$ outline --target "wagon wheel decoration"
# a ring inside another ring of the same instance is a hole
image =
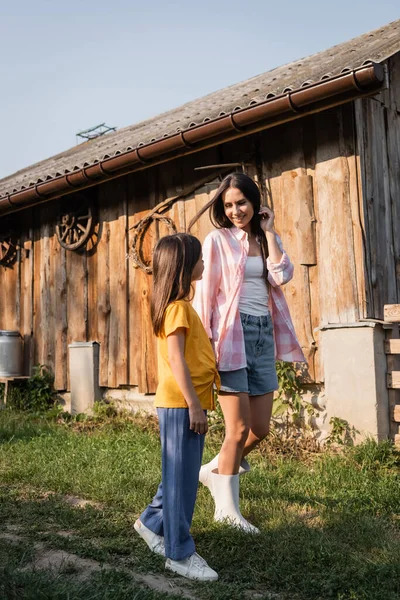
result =
[[[93,219],[93,210],[88,200],[82,197],[79,197],[68,203],[68,208],[62,214],[56,226],[56,232],[57,238],[61,246],[68,250],[76,250],[84,246],[92,235]]]
[[[16,246],[13,242],[11,235],[0,235],[0,264],[5,266],[10,265],[16,256],[16,252],[17,250]]]
[[[170,233],[177,233],[177,229],[172,219],[157,213],[152,213],[137,223],[134,227],[135,231],[132,238],[132,245],[130,257],[132,258],[135,268],[140,268],[148,274],[151,274],[153,270],[150,261],[146,261],[143,255],[143,243],[144,237],[150,226],[153,221],[164,223],[167,226]]]

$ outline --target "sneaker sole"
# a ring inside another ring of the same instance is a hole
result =
[[[150,551],[159,556],[161,556],[165,558],[165,550],[164,553],[154,550],[150,545],[142,534],[140,523],[139,525],[137,521],[134,524],[134,528],[135,530],[141,538],[146,544],[150,550]]]
[[[214,576],[204,577],[191,577],[187,575],[180,572],[179,570],[175,569],[171,566],[166,563],[165,565],[165,569],[170,571],[180,576],[190,580],[197,581],[217,581],[218,579],[218,575]]]

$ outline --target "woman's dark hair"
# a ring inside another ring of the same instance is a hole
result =
[[[208,209],[211,222],[216,228],[233,228],[233,224],[228,218],[225,213],[223,199],[223,195],[226,190],[230,188],[236,188],[240,190],[245,197],[253,206],[254,214],[250,223],[252,234],[259,240],[264,264],[264,275],[267,281],[267,275],[266,260],[268,256],[268,246],[265,234],[261,227],[261,218],[259,214],[261,203],[261,198],[259,189],[253,179],[243,173],[237,173],[230,174],[225,177],[216,191],[211,201],[206,204],[195,216],[190,222],[188,228],[189,232],[195,223]]]
[[[153,255],[153,288],[151,304],[151,318],[154,332],[156,336],[160,335],[166,308],[173,301],[187,298],[191,290],[191,279],[194,268],[201,256],[202,249],[200,241],[194,236],[184,233],[180,233],[163,237],[156,244]]]

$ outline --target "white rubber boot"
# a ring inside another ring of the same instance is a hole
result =
[[[212,494],[212,491],[210,485],[210,475],[213,470],[218,470],[219,453],[208,463],[202,465],[199,474],[199,481],[204,485],[209,488]],[[251,470],[251,468],[249,464],[245,458],[243,458],[239,467],[239,475],[243,475]]]
[[[214,520],[218,522],[224,522],[235,527],[239,528],[248,533],[260,533],[258,529],[247,521],[240,512],[239,503],[239,474],[233,475],[221,475],[211,472],[209,478],[210,488],[215,501],[215,509]]]
[[[204,485],[209,488],[212,495],[213,495],[212,490],[210,486],[210,475],[212,471],[218,469],[218,464],[219,454],[217,454],[210,462],[205,464],[201,466],[199,474],[199,481]]]

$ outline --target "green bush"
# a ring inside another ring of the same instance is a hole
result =
[[[38,365],[33,368],[33,374],[29,379],[11,387],[8,395],[7,406],[16,410],[39,412],[44,412],[54,407],[56,402],[56,392],[54,388],[54,377],[50,370],[45,365]]]

